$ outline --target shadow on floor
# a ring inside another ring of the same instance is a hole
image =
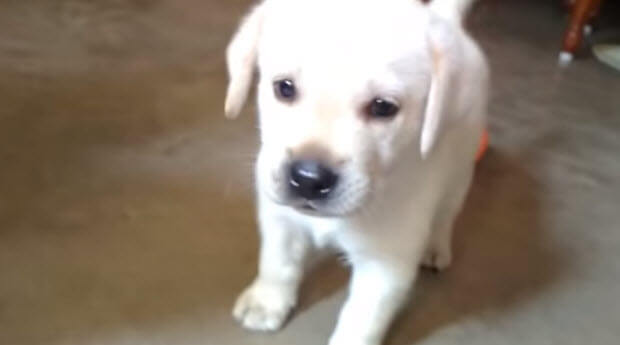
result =
[[[546,238],[544,220],[539,216],[540,200],[536,197],[543,193],[542,186],[516,161],[492,150],[479,165],[465,208],[456,224],[455,235],[455,262],[450,270],[439,275],[433,275],[427,272],[421,274],[412,303],[395,324],[387,342],[391,345],[406,345],[418,342],[445,327],[462,319],[471,317],[482,318],[517,306],[535,297],[555,282],[564,269],[560,263],[560,249],[554,246],[553,238]]]

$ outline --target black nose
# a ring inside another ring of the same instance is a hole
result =
[[[292,162],[290,169],[290,176],[289,183],[292,193],[307,200],[319,200],[327,198],[332,191],[338,180],[338,175],[331,170],[330,168],[315,160],[300,160]]]

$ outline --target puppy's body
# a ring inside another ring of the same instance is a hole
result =
[[[461,206],[471,180],[475,153],[486,113],[487,66],[481,52],[460,26],[460,16],[469,0],[436,0],[432,9],[410,0],[368,1],[339,0],[335,1],[267,0],[254,9],[229,47],[228,61],[231,78],[226,108],[230,116],[239,112],[249,89],[255,64],[260,72],[258,99],[262,143],[256,167],[259,220],[262,241],[258,277],[237,300],[233,313],[245,327],[258,330],[274,330],[280,327],[295,304],[305,260],[314,248],[333,246],[345,253],[353,268],[349,299],[343,308],[330,345],[377,345],[409,291],[420,263],[442,269],[451,263],[450,241],[453,221]],[[295,168],[301,165],[312,167],[301,171],[303,189],[299,185]],[[385,103],[395,105],[397,111],[388,117],[384,107]],[[315,175],[319,173],[330,175],[329,184]]]

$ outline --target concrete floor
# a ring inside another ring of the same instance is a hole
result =
[[[222,49],[249,0],[219,1],[189,0],[167,1],[144,0],[90,1],[82,0],[34,1],[1,1],[0,10],[0,345],[98,344],[214,344],[325,344],[345,294],[347,271],[336,264],[319,267],[304,286],[301,306],[284,331],[264,336],[245,332],[232,321],[229,312],[235,297],[255,273],[257,238],[255,233],[251,164],[257,145],[253,108],[235,123],[224,120],[222,112],[225,80]],[[587,57],[564,70],[556,68],[556,54],[565,18],[556,8],[542,1],[512,1],[483,3],[471,17],[472,28],[490,57],[494,80],[490,126],[493,148],[479,167],[472,192],[457,229],[454,269],[440,276],[423,273],[410,306],[392,330],[388,344],[564,344],[619,344],[620,328],[620,74]]]

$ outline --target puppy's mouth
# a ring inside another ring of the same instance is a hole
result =
[[[307,202],[300,207],[300,208],[305,211],[315,211],[317,210],[316,207],[311,204]]]
[[[315,202],[307,200],[301,200],[301,201],[295,204],[289,205],[293,208],[299,212],[302,213],[315,216],[328,215],[325,211],[320,209],[318,205]]]
[[[315,201],[296,198],[290,195],[286,195],[287,193],[280,194],[280,196],[276,193],[267,193],[268,197],[274,202],[279,205],[288,207],[294,210],[303,214],[311,215],[316,216],[327,216],[329,212],[326,205],[319,205],[319,203]]]
[[[357,208],[353,208],[349,209],[343,208],[337,200],[309,200],[293,197],[295,196],[287,195],[280,198],[271,198],[272,201],[282,206],[288,207],[301,214],[316,217],[325,218],[340,217],[349,215],[356,212]]]
[[[289,200],[285,205],[289,207],[302,214],[317,217],[334,217],[339,215],[330,208],[329,202],[325,203],[324,202],[301,199],[295,200]]]

